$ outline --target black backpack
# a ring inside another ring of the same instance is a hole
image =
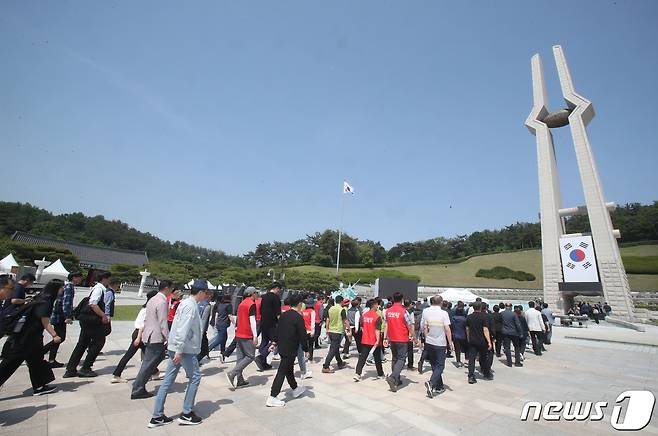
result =
[[[45,303],[42,301],[37,300],[22,305],[10,311],[5,311],[0,317],[0,337],[15,335],[19,335],[25,331],[28,323],[33,316],[34,308],[39,304]]]
[[[102,321],[100,317],[97,316],[95,312],[93,312],[89,304],[89,300],[91,295],[91,292],[87,297],[83,298],[79,303],[72,311],[72,317],[77,320],[81,323],[88,325],[101,325]],[[104,311],[104,302],[102,298],[99,302],[99,307]]]

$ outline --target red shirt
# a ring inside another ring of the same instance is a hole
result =
[[[318,300],[314,305],[314,309],[316,313],[315,321],[317,325],[318,324],[321,323],[321,314],[322,304],[323,304],[321,300]]]
[[[407,312],[403,305],[400,303],[394,303],[393,306],[386,310],[386,318],[388,335],[388,339],[392,342],[409,342],[409,331],[407,323],[405,319]]]
[[[180,303],[180,300],[173,300],[172,298],[173,294],[171,294],[167,297],[167,301],[169,309],[168,316],[167,318],[169,322],[173,322],[177,308]]]
[[[281,313],[283,313],[289,310],[290,310],[290,306],[289,305],[285,305],[281,307]]]
[[[381,318],[377,312],[373,310],[369,310],[363,314],[361,318],[362,324],[362,336],[361,340],[362,344],[372,346],[377,344],[377,330],[381,331],[382,323]]]
[[[261,319],[260,306],[261,308],[261,299],[260,297],[255,300],[256,308],[256,321],[260,321]]]
[[[252,311],[252,307],[256,304],[251,298],[246,298],[248,299],[242,301],[238,307],[237,314],[237,325],[235,333],[235,336],[239,338],[253,339],[253,335],[250,322],[250,312]]]
[[[311,322],[311,318],[316,309],[309,307],[302,311],[302,315],[304,320],[305,326],[305,328],[307,332],[311,332],[312,330]]]

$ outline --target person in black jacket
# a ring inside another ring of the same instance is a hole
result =
[[[272,385],[270,396],[267,400],[266,406],[271,407],[280,407],[285,406],[285,402],[276,398],[280,392],[285,378],[290,386],[293,390],[292,394],[294,398],[301,396],[307,389],[303,386],[298,386],[294,374],[294,364],[300,345],[308,357],[308,348],[306,338],[306,331],[303,316],[301,315],[303,296],[299,293],[289,296],[291,309],[283,313],[279,318],[275,337],[271,347],[278,347],[279,354],[281,358],[277,372]]]
[[[501,348],[503,344],[502,327],[503,329],[502,319],[502,315],[500,312],[500,305],[493,305],[493,315],[494,331],[493,329],[495,344],[495,351],[496,357],[501,357]]]

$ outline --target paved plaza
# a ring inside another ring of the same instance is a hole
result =
[[[356,359],[354,350],[346,369],[330,374],[322,374],[320,360],[327,352],[326,347],[316,352],[312,378],[303,382],[309,389],[300,399],[291,399],[289,389],[280,395],[290,402],[282,409],[271,409],[264,406],[275,371],[259,373],[253,364],[245,371],[251,387],[230,391],[224,373],[233,364],[234,356],[224,365],[217,358],[202,367],[203,376],[195,410],[204,420],[202,425],[190,428],[173,424],[155,429],[147,429],[154,399],[130,401],[129,384],[110,385],[111,372],[128,345],[133,322],[116,322],[102,354],[94,367],[101,375],[95,379],[62,379],[63,369],[55,370],[59,391],[47,396],[33,397],[25,365],[0,390],[0,435],[38,436],[195,434],[230,435],[360,435],[482,434],[503,435],[608,434],[614,432],[610,424],[610,411],[617,396],[625,390],[648,390],[658,393],[658,347],[651,345],[658,336],[658,327],[648,327],[646,334],[603,324],[585,329],[556,328],[550,350],[540,358],[528,353],[524,368],[508,368],[495,359],[495,381],[479,380],[477,384],[467,385],[466,368],[457,368],[448,359],[444,379],[449,388],[447,392],[432,400],[426,398],[423,386],[430,373],[403,372],[404,386],[396,393],[389,392],[385,380],[373,381],[374,367],[365,366],[365,379],[357,384],[352,380]],[[610,405],[601,422],[521,422],[520,417],[523,404],[528,401],[608,401]],[[165,413],[173,417],[180,413],[186,380],[182,371],[166,403]],[[78,328],[73,326],[68,339],[60,349],[60,361],[68,358],[77,338]],[[124,377],[131,379],[137,374],[139,359],[135,357],[124,373]],[[653,420],[642,433],[658,435],[658,422],[655,409]],[[600,341],[608,336],[615,338],[615,343]],[[158,382],[151,382],[148,389],[157,389]],[[388,362],[384,370],[391,370]]]

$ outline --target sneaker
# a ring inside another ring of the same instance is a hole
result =
[[[341,370],[347,367],[347,363],[345,362],[341,362],[341,363],[337,365],[337,369],[340,370]]]
[[[301,379],[304,380],[310,378],[312,378],[312,371],[308,370],[306,372],[301,374]]]
[[[113,376],[113,377],[110,382],[112,384],[123,383],[127,383],[127,380],[122,378],[123,377],[117,376]]]
[[[249,381],[245,380],[239,380],[236,385],[236,388],[239,388],[244,387],[249,385]]]
[[[424,383],[424,385],[426,389],[426,393],[428,398],[434,398],[434,391],[432,386],[430,382],[428,381]]]
[[[375,360],[368,359],[367,361],[366,359],[366,364],[369,366],[371,366],[375,364],[374,361]]]
[[[333,374],[335,371],[333,369],[329,368],[324,368],[323,366],[322,373],[331,374]]]
[[[274,359],[274,357],[272,353],[269,353],[265,359],[265,367],[270,366],[271,366],[272,363]]]
[[[131,394],[131,400],[135,400],[151,398],[152,397],[156,395],[152,392],[144,391],[144,392],[136,394]]]
[[[269,396],[266,402],[266,406],[269,407],[281,407],[285,406],[286,402],[275,397]]]
[[[386,377],[386,380],[389,386],[391,392],[397,392],[397,388],[398,386],[397,381],[390,375]]]
[[[83,368],[78,371],[78,377],[85,378],[93,378],[98,376],[98,374],[92,370],[90,369]]]
[[[347,354],[343,354],[342,358],[346,360],[349,359],[350,356]]]
[[[226,378],[232,389],[234,389],[236,388],[235,379],[236,375],[232,373],[228,372],[224,375],[226,375]]]
[[[477,379],[476,381],[475,377],[468,377],[468,382],[469,384],[473,384],[477,383]]]
[[[51,369],[60,368],[64,367],[65,365],[62,363],[55,361],[51,361],[48,363]]]
[[[516,367],[523,367],[524,365],[522,363],[518,362],[513,365]]]
[[[177,421],[180,425],[197,425],[201,423],[202,419],[196,415],[192,410],[190,413],[185,414],[181,414]]]
[[[357,374],[353,377],[353,379],[355,382],[359,382],[361,379],[361,375]]]
[[[163,426],[172,422],[173,422],[173,419],[168,417],[164,415],[161,416],[156,418],[152,418],[148,424],[148,428],[153,428]]]
[[[49,394],[55,392],[57,389],[57,387],[49,385],[44,385],[43,387],[37,388],[33,390],[33,396],[39,396]]]
[[[298,385],[292,392],[292,394],[293,398],[297,398],[304,394],[306,391],[306,387],[301,385]]]
[[[435,396],[443,394],[445,391],[446,393],[446,388],[442,386],[442,387],[439,388],[434,390],[434,394]]]
[[[64,373],[63,378],[71,378],[78,377],[78,372],[76,371],[70,371],[68,370]]]

